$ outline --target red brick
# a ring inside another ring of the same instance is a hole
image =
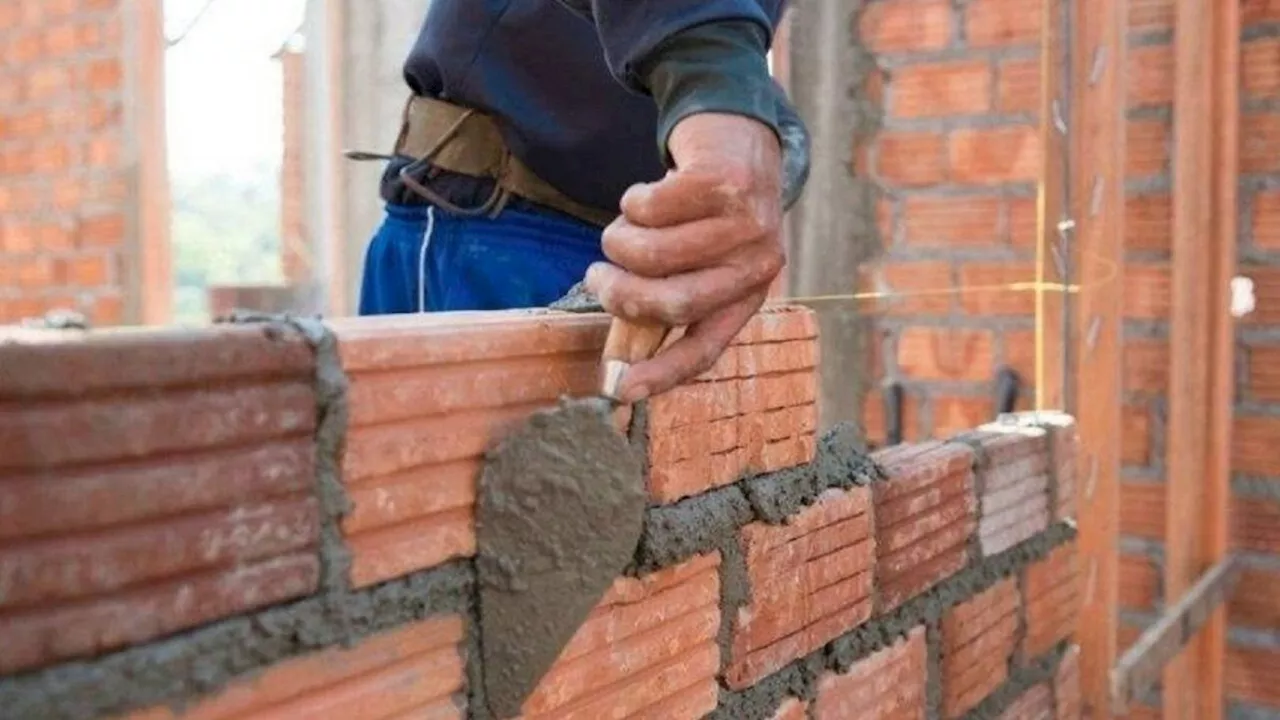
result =
[[[991,331],[919,327],[911,327],[902,331],[898,341],[898,365],[904,377],[919,380],[963,380],[988,381],[994,369],[994,339]]]
[[[910,118],[984,114],[990,110],[993,76],[991,65],[985,60],[912,65],[901,67],[894,71],[889,88],[890,93],[889,114],[895,117]]]
[[[1040,108],[1040,60],[1036,58],[1025,60],[1011,60],[1000,63],[997,69],[998,76],[997,89],[997,111],[1009,113],[1038,113]]]
[[[1168,105],[1173,101],[1174,72],[1173,49],[1171,45],[1132,46],[1128,52],[1127,76],[1128,80],[1128,98],[1129,108]]]
[[[1125,404],[1121,409],[1121,462],[1130,465],[1146,466],[1152,464],[1151,449],[1152,433],[1150,411],[1146,405]]]
[[[876,444],[882,444],[886,439],[885,412],[883,395],[876,389],[867,393],[863,405],[862,424],[869,441]],[[909,442],[921,439],[919,431],[920,423],[920,402],[918,397],[910,393],[904,393],[902,417],[904,441]]]
[[[1246,97],[1275,97],[1280,94],[1280,40],[1273,38],[1256,38],[1242,44],[1240,62],[1241,90]]]
[[[1171,164],[1171,129],[1168,122],[1161,120],[1129,120],[1127,129],[1125,169],[1126,177],[1133,178],[1158,175],[1168,172]]]
[[[1280,171],[1280,115],[1248,113],[1241,116],[1240,168],[1242,173],[1260,173]]]
[[[1034,264],[1017,262],[1001,262],[995,263],[965,262],[960,266],[961,286],[967,290],[960,298],[963,309],[967,314],[985,316],[1028,316],[1035,314],[1035,299],[1034,284],[1036,280]]]
[[[1120,567],[1119,576],[1119,605],[1124,608],[1141,611],[1154,611],[1160,583],[1160,570],[1150,558],[1144,556],[1121,554],[1119,560]]]
[[[945,438],[969,429],[989,420],[994,414],[994,401],[989,397],[967,397],[946,395],[932,398],[932,414],[934,425],[934,437]]]
[[[1240,12],[1242,25],[1247,25],[1260,22],[1280,20],[1280,0],[1242,0]]]
[[[880,293],[885,296],[874,300],[874,307],[870,301],[864,304],[869,312],[882,313],[888,315],[941,315],[949,313],[953,300],[953,294],[949,292],[954,286],[952,267],[949,262],[933,261],[899,262],[882,261],[862,268],[863,277],[862,290],[869,293]]]
[[[784,701],[772,718],[772,720],[808,720],[809,716],[809,704],[803,701],[793,697]]]
[[[1037,202],[1035,198],[1011,197],[1006,198],[1009,232],[1009,242],[1018,247],[1035,248],[1039,231]]]
[[[1056,705],[1055,720],[1080,720],[1082,712],[1082,707],[1080,683],[1080,647],[1072,645],[1062,659],[1054,678],[1053,685],[1054,696]]]
[[[943,134],[926,132],[900,132],[888,131],[880,134],[876,143],[876,173],[881,180],[890,185],[901,187],[921,187],[944,182],[948,177],[947,154],[947,140]]]
[[[1253,326],[1273,326],[1280,325],[1280,266],[1251,266],[1242,268],[1241,274],[1251,279],[1254,284],[1256,307],[1254,311],[1241,320],[1242,324]]]
[[[864,488],[851,491],[830,490],[813,506],[792,517],[786,525],[774,526],[756,523],[743,528],[741,537],[751,590],[751,602],[737,611],[726,681],[734,689],[746,688],[796,659],[814,651],[871,617],[872,575],[876,554],[869,513],[870,492]]]
[[[1133,338],[1125,340],[1122,347],[1123,367],[1123,389],[1128,392],[1140,392],[1150,394],[1164,393],[1168,384],[1168,342],[1162,340]]]
[[[1154,320],[1164,320],[1169,317],[1171,310],[1171,270],[1167,264],[1144,264],[1130,263],[1125,265],[1122,272],[1122,281],[1124,285],[1123,302],[1124,316],[1131,319]]]
[[[1269,708],[1280,707],[1280,650],[1262,647],[1257,648],[1229,647],[1226,654],[1225,669],[1226,696],[1230,699],[1242,701]]]
[[[522,717],[590,720],[640,715],[682,708],[681,717],[700,717],[716,706],[716,674],[719,668],[719,651],[716,639],[719,626],[719,555],[699,557],[642,579],[620,578],[602,599],[524,704]]]
[[[1238,497],[1233,499],[1231,507],[1232,525],[1232,543],[1234,547],[1263,553],[1280,554],[1280,501],[1264,498],[1246,498]]]
[[[1131,30],[1143,31],[1148,30],[1169,29],[1173,27],[1175,16],[1173,0],[1129,0],[1129,10],[1128,25]]]
[[[1267,629],[1280,628],[1280,604],[1275,601],[1280,595],[1280,569],[1262,567],[1247,567],[1242,573],[1239,581],[1228,602],[1229,617],[1231,625]]]
[[[911,631],[906,638],[857,662],[844,674],[826,674],[819,681],[813,715],[820,720],[844,720],[848,718],[907,718],[921,720],[925,717],[927,700],[926,687],[927,669],[925,631],[922,627]]]
[[[860,23],[861,36],[868,49],[878,54],[892,52],[934,50],[944,48],[949,44],[952,34],[952,4],[946,0],[889,0],[867,6],[861,14]]]
[[[1014,182],[1032,182],[1038,177],[1041,161],[1038,135],[1035,126],[1028,125],[1006,127],[960,130],[953,132],[950,149],[950,163],[953,179],[959,182],[982,184],[1000,184]]]
[[[1263,416],[1237,416],[1233,425],[1232,440],[1232,467],[1236,472],[1266,476],[1280,476],[1280,454],[1276,450],[1276,444],[1280,439],[1280,418]]]
[[[1050,718],[1055,715],[1056,709],[1052,688],[1047,684],[1039,684],[1029,689],[1011,703],[999,717],[1000,720],[1026,720],[1032,718]]]
[[[1127,197],[1125,208],[1126,248],[1130,250],[1171,251],[1172,220],[1171,197],[1164,193],[1132,195]]]
[[[275,664],[253,679],[238,682],[218,694],[196,702],[178,713],[164,706],[129,714],[128,720],[228,720],[266,713],[281,717],[340,717],[355,720],[375,720],[392,717],[424,717],[462,720],[466,711],[453,699],[464,687],[464,664],[458,648],[463,638],[463,622],[457,615],[424,620],[366,638],[352,648],[334,648]]]
[[[502,433],[522,422],[535,410],[552,406],[561,395],[580,396],[594,392],[599,355],[608,321],[602,316],[541,315],[517,311],[485,317],[411,316],[334,321],[342,361],[349,378],[349,429],[342,475],[355,506],[343,525],[352,553],[352,580],[359,588],[473,554],[475,545],[473,525],[474,486],[482,455]]]
[[[957,444],[924,443],[879,451],[874,456],[888,474],[890,481],[873,486],[876,524],[878,607],[881,611],[892,609],[958,571],[968,561],[967,543],[976,526],[976,499],[973,494],[972,450]]]
[[[986,47],[1010,45],[1025,45],[1037,43],[1040,36],[1040,0],[975,0],[966,5],[965,18],[968,40],[971,47]]]
[[[1163,485],[1138,482],[1122,482],[1120,490],[1121,499],[1120,512],[1121,530],[1122,534],[1153,540],[1163,540],[1165,529],[1165,513],[1164,490]]]
[[[1072,637],[1077,627],[1082,581],[1076,547],[1073,543],[1056,548],[1043,560],[1025,569],[1026,634],[1022,650],[1030,657],[1038,657],[1050,651],[1058,642]]]
[[[72,335],[57,332],[11,331],[0,349],[0,362],[11,374],[0,395],[0,535],[8,549],[0,552],[0,625],[12,642],[0,668],[7,672],[112,650],[314,591],[318,578],[319,511],[311,495],[314,478],[311,440],[315,419],[311,352],[300,337],[269,337],[260,329],[241,327],[202,331]]]
[[[934,197],[923,196],[907,198],[904,207],[904,240],[913,245],[952,247],[966,247],[996,245],[999,241],[1000,215],[1000,200],[996,197],[980,197],[952,196]]]

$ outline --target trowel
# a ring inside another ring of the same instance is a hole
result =
[[[485,703],[492,716],[502,719],[520,716],[523,705],[610,586],[631,562],[641,535],[647,499],[642,459],[613,423],[619,386],[631,365],[652,358],[667,337],[670,329],[613,319],[602,356],[598,397],[561,400],[557,407],[535,413],[523,426],[506,436],[489,452],[480,483],[476,520],[480,633]]]

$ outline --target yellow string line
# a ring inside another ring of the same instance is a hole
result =
[[[1109,259],[1089,253],[1090,257],[1108,267],[1108,273],[1097,281],[1089,285],[1039,282],[1035,280],[1002,284],[961,286],[908,291],[884,291],[806,296],[792,296],[771,299],[770,303],[811,303],[866,300],[905,299],[930,296],[951,295],[962,295],[983,292],[1061,292],[1065,294],[1078,294],[1084,290],[1104,285],[1116,279],[1120,273],[1119,264]]]

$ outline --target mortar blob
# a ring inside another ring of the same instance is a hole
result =
[[[477,513],[477,578],[479,585],[479,619],[485,692],[491,713],[502,719],[519,715],[524,702],[616,578],[633,559],[641,534],[646,501],[641,458],[611,423],[609,402],[597,399],[562,400],[557,408],[535,413],[525,425],[506,437],[489,454],[481,477]]]

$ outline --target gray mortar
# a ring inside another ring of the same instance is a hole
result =
[[[807,465],[778,472],[749,478],[743,483],[744,491],[759,520],[772,524],[782,524],[802,508],[812,505],[823,492],[831,488],[848,489],[887,479],[885,472],[870,458],[859,432],[854,426],[842,423],[835,426],[819,440],[814,460]]]
[[[87,720],[102,717],[112,717],[139,709],[168,704],[176,710],[206,694],[219,691],[233,681],[252,676],[284,660],[343,644],[352,639],[391,629],[438,614],[465,612],[472,590],[472,574],[467,563],[454,563],[346,596],[340,604],[320,595],[246,616],[229,619],[161,641],[121,651],[91,661],[77,662],[0,680],[0,719]]]
[[[720,622],[717,638],[722,663],[732,656],[732,640],[739,610],[749,604],[751,597],[749,573],[741,546],[735,537],[724,542],[720,548],[721,557],[720,576],[720,596],[719,600]]]
[[[972,710],[962,716],[962,720],[994,720],[1003,715],[1008,708],[1026,692],[1036,685],[1050,681],[1055,677],[1059,666],[1070,645],[1066,642],[1062,642],[1053,650],[1029,664],[1017,668],[1010,675],[1009,680]]]
[[[717,709],[705,717],[709,720],[768,720],[773,717],[781,705],[790,697],[797,697],[808,702],[816,698],[817,682],[824,670],[821,656],[812,655],[791,664],[743,691],[733,692],[722,689]]]
[[[1229,702],[1226,714],[1228,720],[1280,720],[1280,708],[1269,708],[1236,702]]]
[[[723,547],[727,543],[736,541],[736,530],[754,519],[751,506],[741,488],[735,484],[695,497],[686,499],[673,505],[651,508],[646,515],[643,534],[633,566],[636,573],[647,574],[682,562],[696,555],[707,553]]]
[[[944,691],[942,684],[942,678],[943,644],[941,634],[941,624],[939,619],[932,619],[926,622],[926,662],[925,717],[929,720],[940,720],[943,715]]]
[[[606,312],[595,296],[588,291],[585,286],[585,281],[579,281],[563,297],[549,305],[548,309],[558,311],[576,313],[599,313]]]
[[[484,689],[489,711],[501,718],[517,716],[525,700],[620,573],[634,559],[643,528],[647,496],[639,455],[613,427],[608,402],[596,399],[562,401],[557,409],[534,413],[525,424],[488,453],[481,479],[476,515],[477,549],[476,564]]]
[[[981,506],[984,502],[986,474],[991,462],[988,451],[981,442],[981,430],[955,436],[946,442],[960,444],[972,449],[973,457],[972,467],[974,482],[974,496],[979,504],[978,513],[980,519],[982,513]],[[970,557],[981,557],[983,553],[981,538],[981,522],[974,522],[974,528],[966,543],[966,548]],[[1054,512],[1054,506],[1050,505],[1050,512]]]
[[[312,349],[315,362],[316,429],[314,433],[315,491],[322,510],[320,539],[321,593],[341,595],[349,591],[350,552],[346,545],[340,525],[342,519],[352,508],[341,479],[341,457],[344,452],[349,410],[347,395],[349,384],[341,363],[336,335],[318,319],[256,313],[234,312],[220,323],[262,325],[264,333],[273,338],[291,330],[302,336]]]

